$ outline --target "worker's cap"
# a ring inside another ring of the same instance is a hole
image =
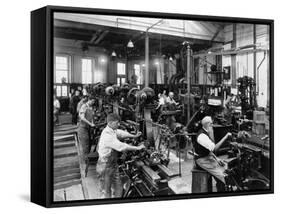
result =
[[[107,123],[116,121],[120,121],[120,118],[118,114],[112,113],[110,114],[108,114],[107,119]]]
[[[173,92],[169,92],[169,96],[173,96],[175,94]]]
[[[204,126],[205,125],[213,122],[211,117],[210,116],[206,116],[201,120],[201,124]]]

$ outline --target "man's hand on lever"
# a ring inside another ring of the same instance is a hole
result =
[[[232,135],[229,131],[216,145],[214,151],[217,152],[218,150],[222,145],[223,144],[225,143],[228,138],[232,137]]]
[[[144,144],[142,144],[136,147],[138,147],[138,150],[141,150],[146,148]]]
[[[142,134],[142,132],[138,131],[136,135],[135,134],[134,138],[137,138],[141,136]]]

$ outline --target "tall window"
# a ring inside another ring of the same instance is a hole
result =
[[[66,56],[61,55],[57,55],[55,59],[55,83],[67,83],[68,81],[68,76],[70,69],[70,57],[65,55]]]
[[[134,64],[134,68],[135,74],[137,77],[137,82],[135,82],[139,85],[142,84],[142,78],[140,66],[139,64]]]
[[[124,84],[126,81],[126,65],[123,63],[117,63],[117,84],[120,85]]]
[[[82,83],[84,84],[88,84],[92,83],[92,71],[93,65],[92,67],[93,62],[92,59],[82,59]]]

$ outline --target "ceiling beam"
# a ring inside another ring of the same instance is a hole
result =
[[[77,14],[55,13],[55,19],[57,19],[87,24],[92,24],[105,27],[111,27],[115,29],[117,28],[117,22],[118,16],[107,16],[99,15]],[[126,21],[118,22],[118,29],[120,28],[128,30],[142,31],[146,31],[146,29],[154,23],[155,19],[151,18],[132,17],[132,21]],[[210,32],[199,27],[199,21],[187,21],[185,28],[189,31],[185,31],[184,35],[187,37],[197,39],[210,40],[215,30],[211,34]],[[182,26],[182,20],[173,20],[173,23],[170,25],[157,26],[149,31],[153,33],[177,36],[183,36],[183,29],[177,26]],[[147,23],[152,22],[149,24],[145,24],[134,22],[134,19],[138,20],[141,19],[145,19]],[[220,41],[221,37],[217,37],[215,41]]]
[[[92,37],[90,41],[88,42],[90,43],[94,43],[94,42],[97,38],[99,34],[100,34],[102,30],[99,30],[95,32]]]
[[[94,44],[96,45],[100,43],[100,41],[102,41],[109,32],[108,30],[104,31],[103,31],[95,41]]]

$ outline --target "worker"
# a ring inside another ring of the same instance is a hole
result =
[[[158,104],[156,108],[156,110],[164,105],[165,105],[165,99],[164,95],[163,95],[159,93],[158,96]]]
[[[79,116],[80,120],[78,128],[78,137],[82,154],[81,156],[82,160],[81,169],[82,167],[82,176],[85,176],[85,172],[86,166],[88,163],[88,155],[90,151],[91,142],[90,141],[90,129],[94,127],[96,125],[93,123],[94,115],[93,107],[94,101],[94,97],[90,96],[85,104],[83,104],[79,112]]]
[[[55,94],[54,95],[53,105],[53,109],[54,121],[55,125],[58,125],[59,123],[59,118],[58,115],[59,117],[60,106],[61,108],[60,103]]]
[[[76,110],[79,116],[79,112],[83,104],[85,104],[88,100],[88,96],[86,95],[87,96],[82,96],[82,97],[78,104],[77,105],[77,109]]]
[[[210,132],[211,133],[213,128],[212,126],[213,122],[211,116],[207,116],[202,119],[201,124],[202,122],[202,129],[198,132],[196,141],[194,144],[195,154],[196,152],[195,160],[196,164],[200,167],[208,172],[212,175],[213,175],[217,183],[217,190],[220,191],[225,191],[225,180],[226,174],[224,173],[225,169],[224,166],[225,166],[224,162],[215,155],[215,154],[221,146],[225,143],[228,138],[232,136],[232,134],[228,132],[216,145],[213,140],[210,136]]]
[[[89,95],[88,94],[87,86],[83,86],[82,93],[83,96]]]
[[[173,92],[169,92],[168,97],[166,99],[166,103],[170,104],[170,105],[174,104],[175,105],[179,105],[179,103],[177,103],[174,99],[174,93]]]
[[[145,145],[133,146],[129,145],[118,140],[121,138],[123,139],[126,138],[137,138],[141,135],[141,131],[134,135],[122,130],[118,129],[120,118],[117,114],[112,113],[107,116],[107,125],[102,132],[100,138],[98,146],[98,151],[99,157],[96,169],[100,180],[101,196],[103,198],[113,198],[122,196],[123,187],[122,183],[120,179],[119,171],[117,161],[118,152],[131,150],[132,151],[140,150],[145,148]]]
[[[77,106],[80,101],[80,91],[76,90],[74,95],[71,97],[70,102],[70,106],[69,104],[70,110],[71,115],[72,113],[72,123],[73,125],[77,125],[78,112],[77,111]]]

